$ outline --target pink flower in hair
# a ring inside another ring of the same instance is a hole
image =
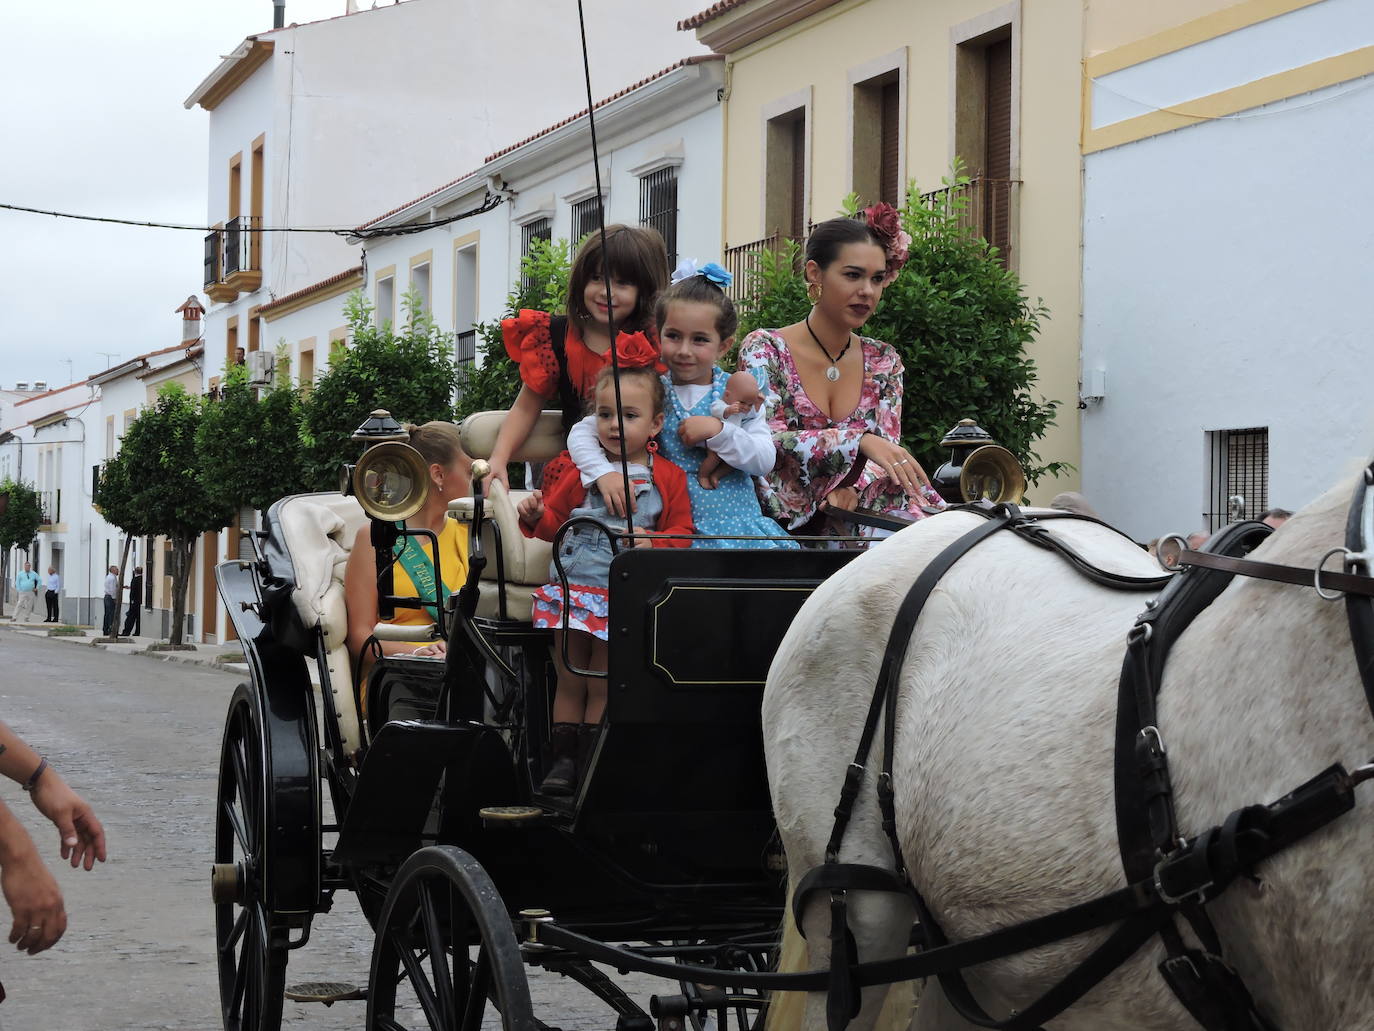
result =
[[[908,259],[911,237],[902,227],[899,212],[891,205],[885,202],[880,202],[862,210],[867,224],[882,242],[887,258],[887,276],[884,283],[892,282]]]

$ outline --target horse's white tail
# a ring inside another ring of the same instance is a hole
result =
[[[796,973],[810,969],[809,951],[792,915],[792,888],[790,878],[784,910],[782,937],[776,970],[780,973]],[[905,1031],[910,1027],[919,995],[918,986],[913,982],[894,984],[889,990],[874,1031]],[[772,992],[769,1001],[765,1031],[800,1031],[803,1025],[807,994],[802,992]],[[809,1031],[822,1031],[818,1028]]]

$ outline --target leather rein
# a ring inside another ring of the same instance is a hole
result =
[[[1191,1015],[1208,1031],[1273,1031],[1234,970],[1222,958],[1222,947],[1203,907],[1240,876],[1252,876],[1254,867],[1354,808],[1354,787],[1374,777],[1374,761],[1349,772],[1337,763],[1275,802],[1243,807],[1203,833],[1187,839],[1178,834],[1165,747],[1154,712],[1165,659],[1177,636],[1239,575],[1312,586],[1328,601],[1345,596],[1354,651],[1370,709],[1374,715],[1374,479],[1373,462],[1357,487],[1347,526],[1346,546],[1329,551],[1312,571],[1245,558],[1273,530],[1253,521],[1224,527],[1199,551],[1183,550],[1171,573],[1161,577],[1127,577],[1097,568],[1038,523],[1049,518],[1085,518],[1068,513],[1025,515],[1015,505],[980,503],[958,507],[987,520],[952,543],[922,571],[897,610],[856,755],[846,772],[823,865],[807,873],[794,889],[793,907],[799,930],[804,906],[815,891],[829,892],[831,956],[827,1006],[828,1031],[842,1031],[860,1010],[860,987],[936,976],[952,1006],[968,1023],[1001,1031],[1034,1031],[1077,1001],[1157,934],[1168,953],[1159,971]],[[908,874],[897,835],[892,771],[898,680],[914,628],[927,598],[947,571],[977,544],[1003,529],[1059,554],[1096,583],[1118,590],[1161,590],[1129,632],[1119,689],[1114,772],[1117,820],[1126,887],[1064,910],[955,944],[947,941]],[[1036,1001],[998,1021],[978,1004],[962,975],[962,969],[1066,939],[1109,924],[1118,925],[1087,958]],[[919,918],[913,935],[922,951],[896,959],[860,964],[846,918],[849,890],[882,891],[910,896]],[[883,725],[884,750],[875,790],[895,869],[839,862],[840,846],[869,765],[879,723]],[[1176,926],[1180,917],[1189,924],[1200,947],[1188,947]],[[1344,554],[1344,572],[1324,571],[1328,559]]]

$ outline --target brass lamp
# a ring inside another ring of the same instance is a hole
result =
[[[963,419],[945,435],[940,445],[952,448],[951,459],[939,467],[932,478],[932,484],[947,502],[960,503],[982,500],[1017,503],[1022,502],[1027,484],[1024,472],[1015,457],[1008,449],[996,444],[991,436],[971,419]]]

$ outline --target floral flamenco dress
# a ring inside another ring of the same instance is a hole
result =
[[[567,583],[567,628],[607,640],[609,567],[614,554],[608,534],[589,524],[581,524],[565,533],[558,546],[557,563],[551,562],[549,572],[550,582],[533,593],[532,619],[537,628],[563,629],[564,589],[559,577],[559,563]],[[693,529],[684,473],[667,460],[650,458],[648,468],[631,462],[628,467],[636,503],[635,530],[653,530],[663,534],[691,535]],[[568,463],[573,475],[566,476],[544,497],[545,511],[535,528],[521,527],[526,535],[552,541],[563,523],[575,517],[590,516],[614,530],[625,530],[625,519],[612,515],[597,488],[583,489],[575,467]],[[653,547],[687,547],[690,542],[684,538],[652,538]]]
[[[836,488],[851,487],[858,493],[858,507],[911,520],[925,517],[921,506],[944,508],[945,502],[930,486],[923,485],[918,497],[908,497],[901,487],[885,474],[874,476],[858,448],[863,434],[872,433],[894,443],[900,443],[903,367],[899,356],[888,343],[861,336],[864,377],[857,406],[845,418],[834,420],[807,395],[786,342],[775,330],[759,329],[749,334],[740,347],[739,368],[755,373],[767,400],[769,424],[779,453],[773,470],[760,481],[760,498],[764,511],[795,533],[813,529],[819,506]]]
[[[611,360],[610,349],[600,355],[586,346],[574,321],[542,311],[522,309],[517,316],[502,320],[503,343],[509,357],[518,364],[522,382],[541,397],[563,409],[565,433],[583,414],[583,410],[593,397],[597,375]],[[617,348],[623,363],[629,356],[658,355],[657,335],[650,329],[646,332],[618,333]],[[550,490],[571,466],[568,456],[563,454],[544,465],[541,487]]]

